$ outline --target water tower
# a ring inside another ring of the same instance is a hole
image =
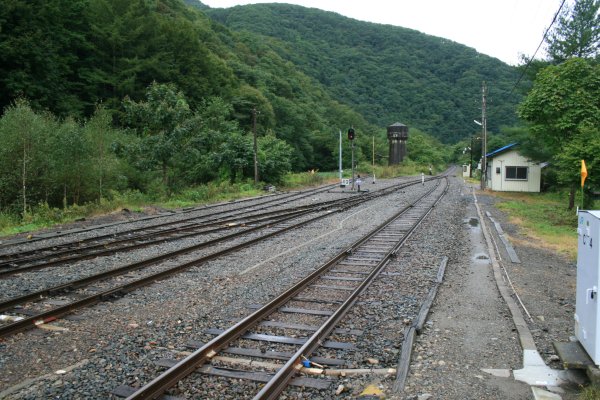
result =
[[[387,133],[389,144],[389,165],[400,164],[398,163],[402,162],[407,153],[406,146],[406,142],[408,138],[408,127],[401,123],[397,122],[387,127]]]

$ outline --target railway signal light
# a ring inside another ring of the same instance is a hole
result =
[[[349,128],[348,131],[348,139],[352,141],[353,139],[354,141],[355,135],[355,130],[353,128]]]

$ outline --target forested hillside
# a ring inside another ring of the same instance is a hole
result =
[[[94,1],[33,0],[12,2],[0,10],[0,109],[4,109],[19,96],[26,98],[35,110],[47,110],[60,117],[88,118],[99,104],[114,113],[116,125],[126,125],[122,103],[125,97],[138,101],[143,99],[151,82],[171,83],[181,90],[193,109],[198,110],[209,98],[220,97],[233,108],[229,118],[237,121],[240,131],[248,132],[252,124],[252,108],[257,107],[257,132],[262,136],[269,132],[286,141],[295,149],[291,165],[296,170],[318,167],[323,168],[323,152],[329,153],[335,148],[333,139],[322,143],[321,135],[331,136],[339,129],[353,124],[364,129],[368,127],[360,114],[334,100],[318,85],[257,40],[247,35],[239,35],[210,20],[202,13],[188,8],[179,0],[143,1],[102,0]]]
[[[87,203],[129,191],[168,196],[189,187],[216,182],[242,183],[254,177],[253,130],[258,135],[258,165],[260,181],[279,182],[288,171],[332,170],[337,167],[338,133],[353,125],[357,133],[356,160],[370,165],[373,139],[377,161],[384,162],[387,149],[385,126],[398,120],[411,126],[408,162],[442,164],[446,161],[445,149],[430,133],[448,144],[473,132],[472,118],[479,116],[480,83],[486,79],[490,88],[490,128],[513,123],[515,99],[507,102],[505,96],[515,74],[512,68],[463,46],[405,29],[359,22],[330,13],[286,5],[261,5],[215,11],[191,0],[13,0],[0,6],[0,210],[25,214],[32,204],[59,206]],[[344,151],[344,166],[350,165],[350,151]]]
[[[292,62],[304,72],[325,86],[333,98],[351,106],[373,123],[382,126],[398,121],[432,134],[443,142],[452,143],[473,132],[472,120],[481,114],[479,101],[482,81],[486,81],[489,88],[489,130],[496,131],[503,125],[514,125],[517,120],[515,109],[522,97],[517,93],[509,94],[518,77],[516,69],[498,60],[478,53],[473,49],[445,39],[429,36],[414,30],[353,20],[334,13],[285,4],[256,4],[222,9],[210,9],[206,11],[211,17],[236,31],[246,31],[262,35],[266,43],[283,58]]]

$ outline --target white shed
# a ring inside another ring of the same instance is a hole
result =
[[[467,164],[463,164],[462,167],[462,174],[463,178],[467,178],[470,177],[470,173],[471,166]]]
[[[531,161],[519,154],[516,149],[517,143],[512,143],[487,154],[487,167],[486,186],[494,191],[529,192],[540,192],[541,184],[541,167],[539,163]]]

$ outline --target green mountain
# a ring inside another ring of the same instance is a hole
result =
[[[515,69],[464,46],[407,29],[361,22],[323,11],[287,5],[255,5],[219,10],[191,0],[14,0],[0,6],[0,200],[0,208],[20,212],[30,204],[47,204],[53,207],[99,200],[107,193],[133,191],[167,194],[210,182],[246,182],[254,178],[254,131],[257,137],[257,161],[261,181],[278,183],[287,171],[336,170],[338,161],[338,132],[355,127],[355,160],[363,170],[369,169],[373,152],[377,162],[384,163],[387,152],[386,126],[397,121],[410,125],[409,162],[442,166],[454,147],[441,145],[466,138],[478,129],[471,120],[480,116],[480,85],[485,79],[489,88],[489,127],[493,132],[501,125],[515,125],[514,109],[519,96],[507,96],[517,78]],[[349,140],[343,140],[343,166],[349,168],[351,155]]]
[[[379,126],[385,126],[398,121],[431,134],[446,143],[452,143],[471,134],[476,128],[472,121],[481,115],[481,85],[485,80],[489,89],[488,130],[497,131],[501,125],[513,125],[518,122],[514,110],[520,99],[520,94],[509,95],[518,77],[516,69],[494,58],[478,53],[472,48],[441,38],[431,36],[406,28],[363,22],[316,9],[284,4],[257,4],[229,8],[204,10],[210,17],[237,32],[248,32],[262,37],[262,43],[325,87],[332,97],[358,111],[370,122]]]
[[[294,149],[290,165],[295,172],[312,168],[327,170],[336,169],[338,131],[354,126],[357,132],[357,158],[364,161],[371,152],[371,138],[375,137],[376,154],[386,155],[385,126],[399,121],[448,143],[467,137],[476,130],[472,120],[480,115],[480,84],[485,80],[490,88],[489,127],[492,131],[503,125],[515,125],[514,110],[519,96],[507,97],[516,76],[515,69],[462,45],[407,29],[357,21],[329,12],[282,4],[255,5],[214,10],[199,2],[184,0],[31,0],[9,2],[6,7],[0,7],[0,110],[4,110],[19,98],[25,98],[35,111],[48,111],[60,118],[88,119],[99,104],[111,112],[116,127],[127,127],[123,99],[143,101],[152,82],[174,84],[183,94],[193,111],[202,114],[216,97],[224,102],[224,112],[240,132],[247,134],[255,128],[259,137],[273,136],[286,142]],[[429,163],[434,156],[422,155]],[[218,132],[230,137],[235,132]]]
[[[294,150],[291,165],[294,170],[305,170],[309,168],[334,169],[337,164],[335,155],[338,130],[351,125],[362,131],[375,131],[356,110],[335,100],[319,83],[300,71],[294,64],[282,58],[257,35],[233,31],[206,16],[201,10],[207,8],[203,4],[171,0],[99,0],[91,2],[87,0],[33,0],[12,2],[5,7],[0,7],[0,112],[20,98],[26,99],[36,111],[46,110],[61,118],[89,118],[100,103],[111,112],[116,125],[125,125],[123,99],[144,100],[148,86],[154,82],[175,84],[184,94],[192,109],[202,111],[213,97],[222,99],[233,110],[229,117],[235,120],[241,131],[248,133],[253,129],[252,110],[257,108],[256,129],[259,136],[274,135],[290,144]],[[366,152],[370,148],[365,137]]]

